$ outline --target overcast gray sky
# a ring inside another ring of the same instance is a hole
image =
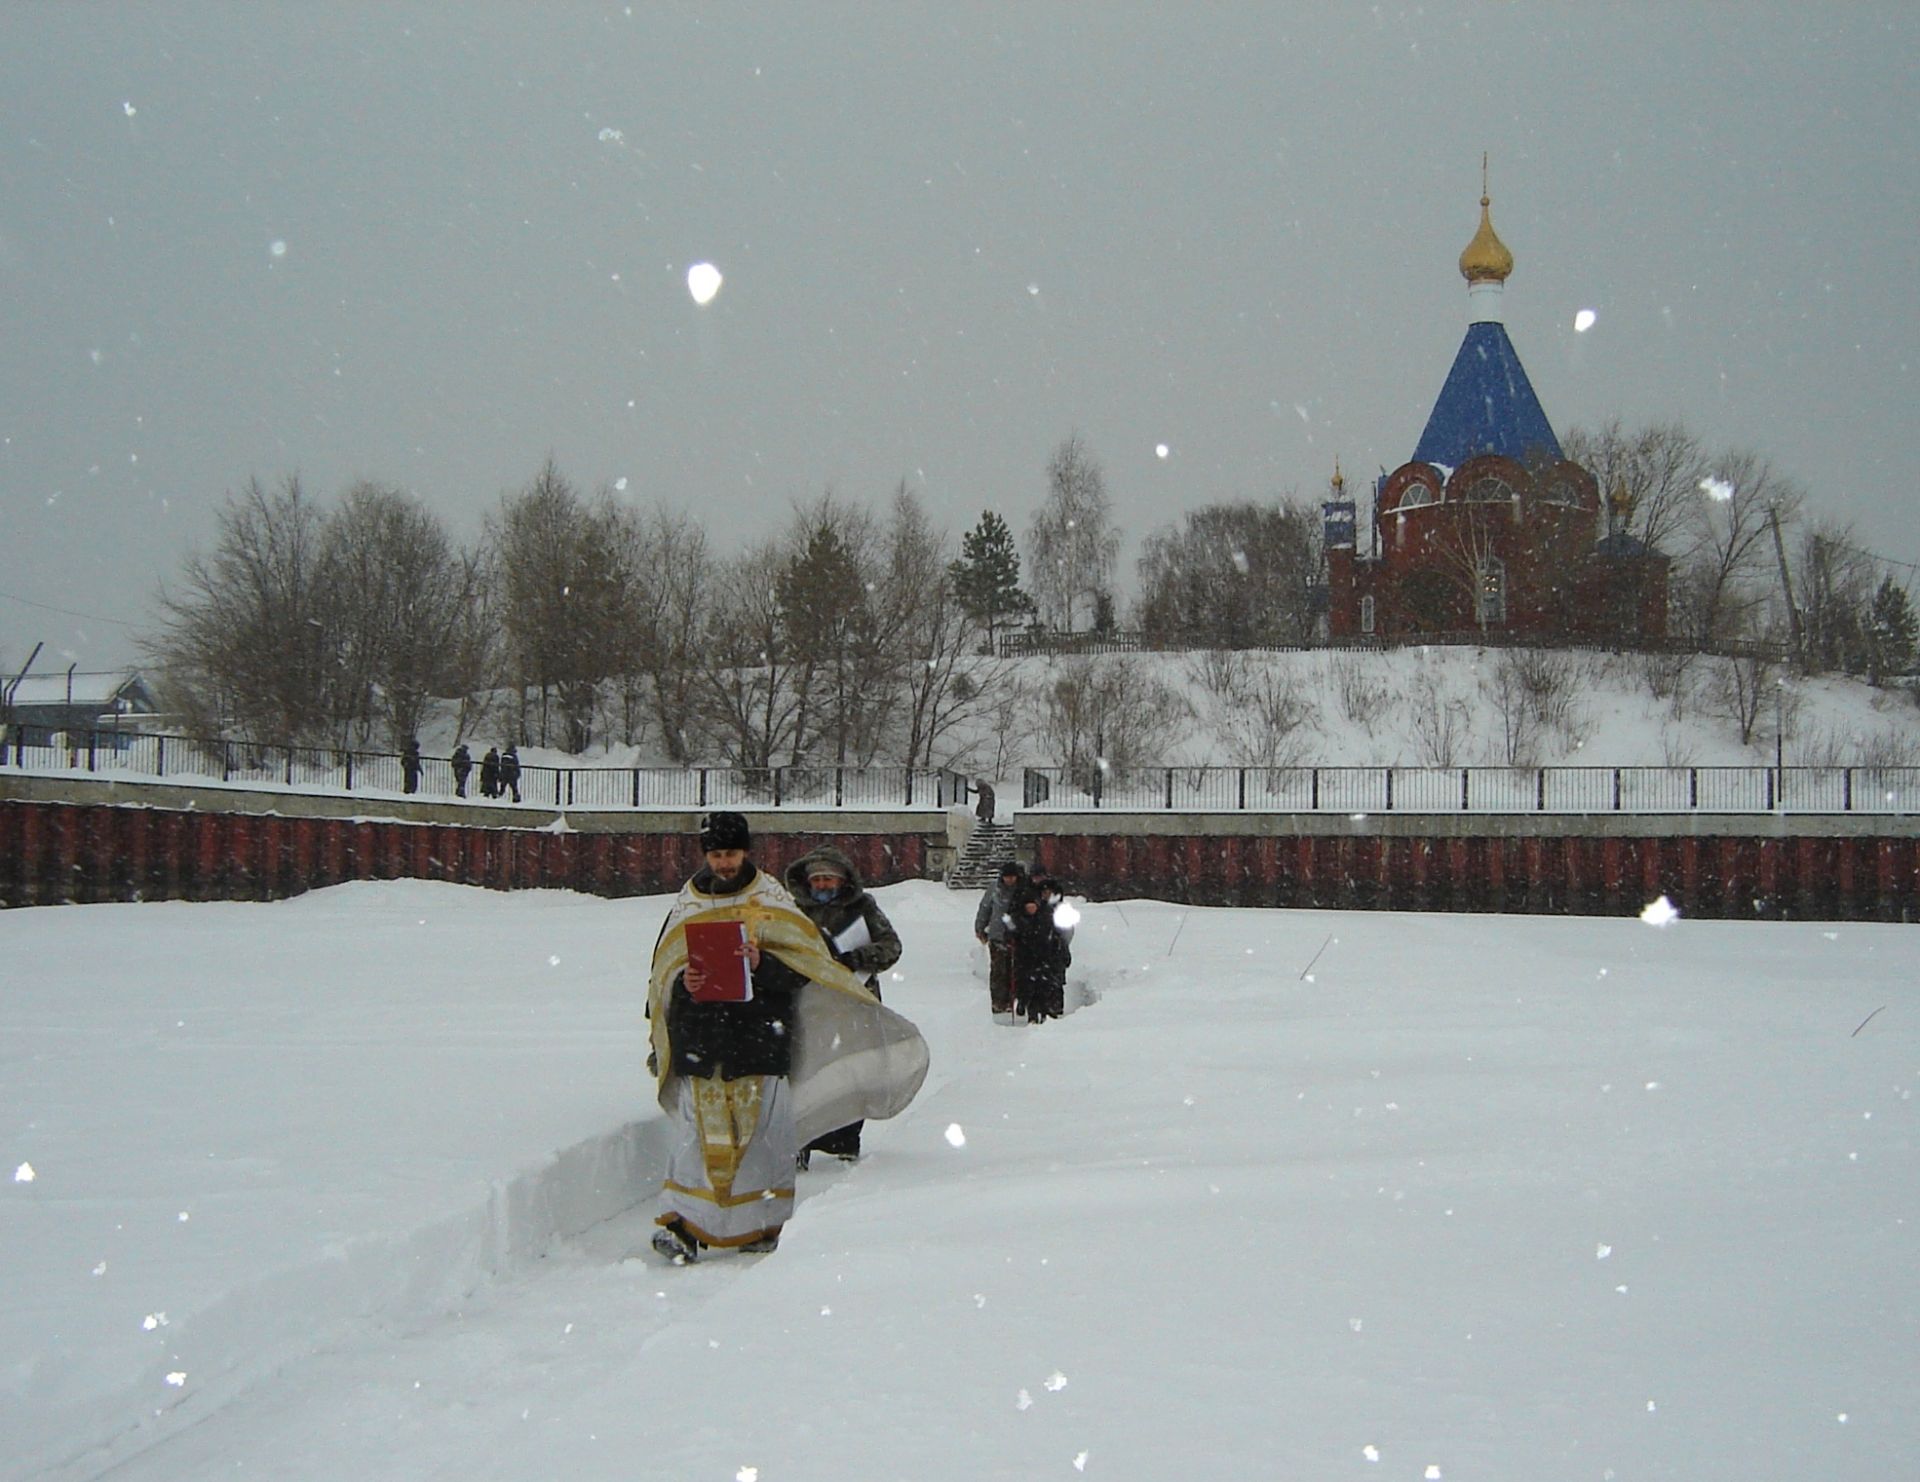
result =
[[[327,501],[360,476],[414,490],[464,538],[550,454],[580,485],[697,511],[722,547],[785,523],[792,502],[827,490],[877,506],[903,477],[956,532],[993,506],[1025,532],[1053,446],[1077,431],[1103,465],[1131,561],[1142,536],[1208,501],[1323,490],[1335,460],[1362,479],[1409,457],[1466,326],[1456,258],[1476,227],[1482,150],[1490,152],[1494,223],[1517,260],[1504,318],[1555,428],[1679,416],[1710,445],[1758,448],[1878,553],[1920,563],[1909,466],[1920,273],[1920,8],[1910,3],[1242,5],[486,3],[0,3],[0,285],[0,661],[47,639],[42,665],[125,661],[159,582],[208,541],[228,492],[295,473]],[[726,277],[711,305],[693,303],[685,272],[709,259]]]

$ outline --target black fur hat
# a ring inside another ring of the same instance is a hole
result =
[[[751,847],[751,836],[747,818],[736,812],[715,810],[701,819],[700,834],[702,851],[741,849],[745,850]]]

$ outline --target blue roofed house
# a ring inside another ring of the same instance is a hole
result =
[[[1650,638],[1665,636],[1666,558],[1624,533],[1627,509],[1616,501],[1603,512],[1597,483],[1586,469],[1567,459],[1501,318],[1501,296],[1514,259],[1490,223],[1490,198],[1483,193],[1479,228],[1458,261],[1469,290],[1469,326],[1410,460],[1378,480],[1364,532],[1338,472],[1326,510],[1329,634],[1336,639],[1472,632],[1519,638]]]

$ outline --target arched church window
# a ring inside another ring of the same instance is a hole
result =
[[[1514,490],[1505,480],[1493,475],[1487,475],[1475,480],[1465,492],[1465,501],[1472,503],[1513,503],[1517,497]]]
[[[1416,479],[1404,486],[1398,497],[1397,510],[1403,510],[1416,507],[1430,505],[1436,502],[1435,492],[1430,486]]]

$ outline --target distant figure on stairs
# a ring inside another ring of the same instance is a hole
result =
[[[974,785],[977,794],[976,817],[980,823],[992,823],[995,817],[995,793],[991,785],[984,778],[976,778]]]

